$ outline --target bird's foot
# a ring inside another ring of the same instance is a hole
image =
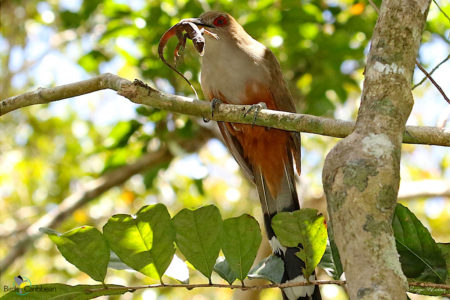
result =
[[[211,117],[214,117],[214,113],[218,107],[219,105],[223,103],[220,99],[214,98],[211,101],[210,106],[211,104]],[[203,120],[206,124],[207,123],[211,120],[203,116]]]
[[[253,128],[256,122],[257,118],[257,117],[259,113],[262,109],[267,109],[267,107],[266,103],[262,102],[259,102],[259,103],[251,105],[249,109],[244,113],[244,117],[245,117],[254,110],[255,111],[253,117],[252,126]]]
[[[219,105],[223,103],[220,99],[214,98],[213,98],[211,102],[211,116],[214,117],[214,112],[215,112],[217,108],[218,110]]]

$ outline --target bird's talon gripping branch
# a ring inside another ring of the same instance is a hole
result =
[[[211,116],[214,117],[214,113],[219,106],[223,103],[220,99],[214,98],[211,101]]]
[[[245,111],[244,116],[245,117],[254,110],[255,111],[253,117],[252,126],[253,128],[256,122],[259,112],[263,109],[267,109],[267,107],[266,103],[262,102],[259,102],[259,103],[251,105],[250,108]]]

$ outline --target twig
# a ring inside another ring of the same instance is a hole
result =
[[[407,283],[409,284],[409,286],[429,287],[433,288],[437,288],[441,289],[450,290],[450,285],[446,284],[442,284],[427,282],[417,282],[411,281]]]
[[[190,290],[197,288],[224,288],[229,289],[252,290],[259,290],[275,288],[285,288],[301,286],[318,285],[324,285],[333,284],[342,286],[346,285],[346,281],[338,280],[315,280],[317,281],[303,282],[294,282],[275,284],[253,285],[245,285],[213,284],[208,283],[202,284],[154,284],[150,285],[130,286],[108,286],[107,290],[108,289],[113,290],[121,290],[125,289],[133,291],[143,289],[166,288],[186,288]],[[428,287],[450,290],[450,285],[443,284],[439,284],[428,282],[408,282],[409,286],[413,286]],[[86,292],[98,292],[105,291],[105,288],[100,288],[98,289],[90,289]]]
[[[450,55],[448,55],[448,56],[433,68],[429,74],[430,76],[444,63],[450,58]],[[428,77],[426,76],[424,76],[421,81],[416,84],[412,87],[412,91],[413,90],[424,82]]]
[[[374,9],[377,13],[378,14],[380,13],[379,9],[375,3],[374,4],[373,0],[368,0],[368,1],[370,4]]]
[[[444,11],[438,4],[436,0],[433,0],[433,1],[438,8],[441,12],[447,19],[449,22],[450,20],[449,16],[444,12]]]
[[[131,286],[122,287],[118,286],[108,287],[108,289],[115,289],[122,290],[120,289],[137,290],[142,289],[165,288],[186,288],[190,290],[197,288],[225,288],[230,289],[253,290],[260,290],[274,288],[284,288],[300,286],[319,285],[333,284],[340,285],[344,285],[347,283],[345,281],[337,280],[319,280],[321,281],[299,282],[294,282],[278,284],[252,285],[246,285],[244,286],[240,285],[218,284],[211,284],[207,283],[203,284],[155,284],[151,285]],[[91,289],[87,292],[96,292],[105,291],[104,287],[99,289]]]
[[[425,78],[418,84],[412,88],[413,90],[416,86],[421,84],[427,77],[438,90],[445,100],[450,104],[450,100],[447,96],[442,89],[431,76],[435,69],[439,67],[443,62],[442,62],[430,73],[429,74],[423,66],[422,66],[418,60],[416,60],[416,64],[419,69],[425,74]],[[370,4],[378,14],[381,13],[379,9],[373,1],[374,0],[368,0]],[[448,17],[439,6],[436,2],[437,1],[433,0],[434,2],[445,16],[448,18]],[[447,57],[445,61],[444,62],[449,58]]]
[[[442,89],[435,81],[425,69],[416,59],[416,64],[418,67],[426,76],[438,90],[447,102],[450,104],[450,100],[446,95]]]

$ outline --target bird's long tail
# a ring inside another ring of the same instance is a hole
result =
[[[295,183],[292,155],[288,152],[287,161],[283,161],[284,170],[280,185],[278,189],[278,193],[274,196],[272,196],[263,173],[260,169],[253,169],[255,181],[263,210],[265,227],[273,252],[284,260],[285,272],[283,276],[282,282],[305,282],[302,271],[305,266],[304,262],[294,254],[300,250],[296,247],[284,247],[279,243],[271,226],[271,220],[274,215],[279,212],[294,211],[300,209]],[[310,285],[312,286],[306,286],[292,287],[283,289],[283,298],[286,300],[320,300],[321,298],[318,286]],[[315,277],[313,274],[309,280],[313,280]]]

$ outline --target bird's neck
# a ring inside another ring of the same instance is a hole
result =
[[[206,97],[225,98],[221,101],[237,104],[243,104],[248,101],[246,94],[249,89],[249,83],[252,89],[255,84],[270,81],[270,75],[264,64],[264,54],[267,48],[258,42],[245,33],[245,38],[236,37],[225,35],[219,36],[220,40],[216,40],[210,39],[206,41],[205,53],[202,59],[202,69],[201,84]]]

